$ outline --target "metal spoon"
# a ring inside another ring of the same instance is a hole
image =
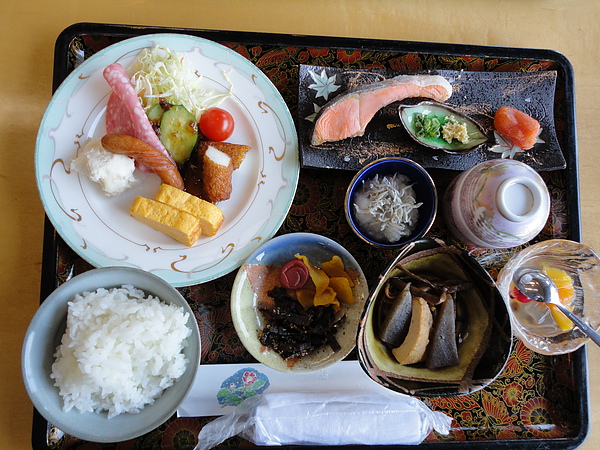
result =
[[[537,270],[526,268],[522,268],[517,271],[513,277],[513,280],[518,290],[529,298],[538,302],[554,304],[562,312],[572,321],[577,325],[582,332],[598,345],[600,346],[600,334],[596,331],[579,317],[563,305],[560,299],[556,285],[546,274]]]

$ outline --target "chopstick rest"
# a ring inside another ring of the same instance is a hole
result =
[[[206,450],[214,447],[231,436],[238,435],[258,445],[350,445],[357,444],[380,445],[416,445],[423,441],[432,430],[444,435],[449,434],[452,418],[440,412],[433,411],[418,399],[401,394],[373,394],[363,395],[343,392],[335,393],[309,393],[295,392],[266,394],[245,400],[234,413],[220,417],[203,427],[198,437],[198,443],[194,450]]]

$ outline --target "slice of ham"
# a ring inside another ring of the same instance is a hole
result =
[[[106,120],[107,132],[110,134],[126,134],[131,135],[145,142],[158,150],[174,163],[173,158],[163,145],[154,131],[150,122],[142,106],[126,71],[119,63],[113,63],[104,69],[103,74],[105,79],[113,91],[107,105]]]
[[[107,104],[106,124],[107,134],[113,134],[135,136],[135,132],[131,118],[131,116],[124,102],[113,92],[112,92],[109,97]]]

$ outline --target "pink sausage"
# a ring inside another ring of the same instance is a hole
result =
[[[118,135],[110,134],[102,137],[101,141],[104,148],[113,153],[129,156],[142,164],[151,170],[159,176],[163,183],[170,185],[182,190],[185,188],[184,182],[176,165],[156,149],[145,142],[132,136],[126,135]]]

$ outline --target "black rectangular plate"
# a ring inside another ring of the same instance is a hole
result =
[[[356,170],[378,158],[396,156],[412,159],[426,168],[442,168],[452,170],[465,170],[481,162],[502,157],[501,153],[491,151],[496,143],[493,131],[493,115],[500,106],[510,106],[526,112],[539,121],[542,129],[541,142],[528,151],[517,153],[513,158],[529,165],[537,171],[564,169],[566,165],[555,131],[554,116],[554,100],[557,71],[521,72],[486,72],[439,70],[427,72],[445,77],[452,84],[453,94],[444,104],[454,108],[481,125],[488,136],[489,142],[466,154],[450,154],[439,150],[427,148],[415,142],[404,129],[399,118],[398,107],[403,104],[410,105],[426,99],[408,99],[390,104],[379,111],[370,122],[363,136],[315,145],[310,145],[314,121],[320,109],[353,87],[409,73],[404,72],[301,65],[299,74],[298,133],[303,167]],[[322,80],[326,80],[327,90],[320,89]]]

